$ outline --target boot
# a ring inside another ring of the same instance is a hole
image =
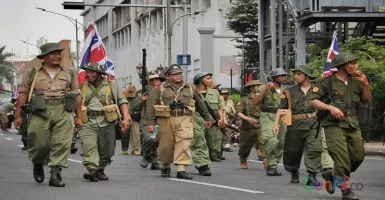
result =
[[[171,169],[169,168],[162,168],[161,173],[161,177],[167,178],[171,177],[170,176]]]
[[[293,171],[295,172],[291,172],[291,181],[289,182],[294,183],[299,183],[299,172],[297,171]]]
[[[38,164],[34,163],[33,168],[33,176],[36,182],[38,183],[42,183],[44,180],[45,179],[44,168],[42,164]]]
[[[321,175],[325,180],[327,184],[324,186],[326,191],[330,194],[334,194],[335,192],[335,184],[333,180],[334,179],[333,177],[333,173],[332,175],[333,170],[328,170],[330,171],[326,171],[321,174]],[[332,185],[329,185],[330,184]]]
[[[152,163],[150,169],[153,170],[160,170],[163,168],[157,163]]]
[[[180,179],[190,179],[190,180],[194,178],[185,171],[178,171],[177,174],[177,178]]]
[[[308,186],[315,186],[317,182],[316,177],[316,173],[310,172],[309,171],[308,180],[306,184]]]
[[[141,167],[143,168],[147,168],[149,163],[149,162],[146,158],[142,158],[142,160],[140,164]]]
[[[248,165],[246,160],[241,160],[240,163],[240,168],[243,169],[248,169]]]
[[[222,149],[226,152],[233,152],[233,150],[229,147],[227,148]]]
[[[217,154],[213,152],[210,156],[210,160],[213,162],[221,162],[221,159],[219,159]]]
[[[83,178],[90,181],[91,182],[98,182],[98,178],[96,176],[97,170],[95,169],[88,169],[89,172],[83,174]]]
[[[269,168],[266,172],[267,175],[270,176],[280,176],[283,174],[279,172],[278,172],[276,168]]]
[[[121,154],[124,155],[128,155],[128,151],[126,150],[121,150]]]
[[[49,182],[49,186],[56,187],[65,187],[65,183],[62,182],[61,171],[61,169],[56,167],[51,167],[51,176]]]
[[[342,200],[359,200],[359,197],[349,188],[345,190],[341,190],[342,194]]]
[[[223,151],[217,153],[217,157],[221,160],[225,160],[225,157],[223,157]]]
[[[72,143],[71,146],[71,151],[70,149],[71,154],[75,154],[77,150],[78,150],[75,146],[76,143]]]
[[[195,166],[196,169],[198,170],[200,175],[205,176],[211,176],[211,171],[209,167],[207,166],[209,165],[205,165],[200,167]]]
[[[23,143],[23,148],[22,146],[21,150],[27,150],[27,144],[24,140]]]
[[[108,176],[106,176],[104,172],[104,168],[100,168],[96,170],[96,174],[95,175],[98,180],[102,180],[103,182],[103,180],[107,181],[109,180]]]

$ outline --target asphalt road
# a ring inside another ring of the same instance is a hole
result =
[[[21,150],[20,136],[14,133],[0,134],[0,200],[106,200],[121,200],[125,199],[134,200],[185,200],[204,200],[208,199],[229,200],[237,199],[248,200],[276,200],[341,199],[341,193],[338,189],[334,195],[329,195],[325,191],[314,188],[305,188],[299,184],[293,184],[289,182],[290,174],[284,171],[282,166],[278,166],[283,175],[279,177],[266,177],[262,163],[256,161],[255,151],[252,152],[249,163],[249,169],[245,170],[239,169],[239,162],[236,151],[229,153],[225,153],[226,161],[219,163],[213,163],[212,168],[213,177],[200,177],[194,167],[189,167],[188,171],[194,175],[194,179],[190,181],[180,181],[175,178],[175,168],[172,168],[172,178],[166,179],[160,177],[160,171],[155,171],[140,168],[141,157],[121,155],[119,149],[120,145],[118,141],[116,154],[113,159],[113,164],[107,168],[106,173],[111,180],[104,182],[87,182],[81,177],[85,170],[81,163],[81,157],[79,151],[70,157],[68,164],[70,168],[63,170],[62,177],[67,186],[63,188],[48,187],[49,169],[45,168],[46,180],[41,184],[35,182],[32,176],[32,164],[27,157],[27,152]],[[362,199],[378,200],[385,199],[385,159],[380,157],[367,157],[357,172],[352,175],[353,188]],[[306,172],[302,166],[300,174],[302,180],[306,178]],[[322,180],[319,174],[317,179]]]

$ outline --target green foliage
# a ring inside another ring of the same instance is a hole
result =
[[[354,38],[344,44],[340,44],[340,52],[349,52],[353,54],[359,58],[358,62],[359,68],[369,79],[373,97],[372,104],[373,107],[371,123],[372,132],[378,133],[382,131],[382,115],[385,109],[385,89],[385,47],[378,44],[380,40],[371,38]],[[314,69],[314,74],[318,77],[322,77],[322,74],[326,60],[328,49],[321,50],[315,45],[310,45],[308,48],[308,57],[309,61],[308,66]]]
[[[4,61],[8,58],[12,56],[13,56],[13,54],[5,52],[4,53],[5,47],[6,46],[2,46],[1,48],[0,46],[0,77],[1,75],[0,79],[3,79],[3,77],[9,82],[12,84],[12,71],[10,63]]]

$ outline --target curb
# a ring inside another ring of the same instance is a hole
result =
[[[368,149],[369,148],[365,149],[366,155],[373,156],[378,156],[385,157],[385,150],[383,149],[376,149],[372,148]]]

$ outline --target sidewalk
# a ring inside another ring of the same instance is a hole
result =
[[[366,155],[375,156],[380,156],[385,157],[385,145],[383,145],[383,142],[372,142],[368,143],[365,143],[365,147]]]

